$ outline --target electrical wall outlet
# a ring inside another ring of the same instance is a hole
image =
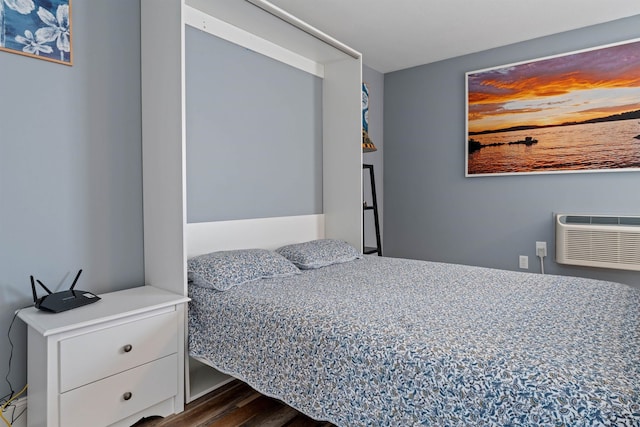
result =
[[[27,397],[22,397],[12,402],[2,413],[5,418],[11,422],[13,418],[14,420],[11,426],[14,427],[27,427],[27,422],[26,420],[27,416],[26,411],[27,401]]]
[[[522,269],[528,269],[528,256],[522,255],[520,255],[519,258],[519,267]]]
[[[546,257],[547,255],[547,243],[543,241],[536,241],[536,256],[541,257]]]

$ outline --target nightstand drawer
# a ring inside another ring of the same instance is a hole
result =
[[[60,395],[60,426],[69,427],[84,427],[98,425],[108,425],[141,411],[159,402],[175,396],[178,384],[177,361],[177,355],[175,354],[70,391]]]
[[[171,311],[144,319],[138,320],[59,341],[59,357],[60,363],[59,380],[61,393],[70,390],[177,352],[178,347],[177,312]]]

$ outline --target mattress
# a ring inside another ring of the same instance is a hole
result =
[[[189,353],[224,372],[242,380],[264,394],[275,397],[314,418],[343,426],[529,426],[552,425],[581,426],[640,426],[640,289],[616,283],[564,276],[534,274],[432,262],[369,256],[362,259],[303,272],[294,276],[253,281],[222,292],[191,285],[189,289]]]

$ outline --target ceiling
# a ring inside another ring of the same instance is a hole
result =
[[[394,71],[552,34],[640,14],[640,0],[544,0],[269,0],[275,5],[349,46],[361,52],[366,65],[382,73]]]

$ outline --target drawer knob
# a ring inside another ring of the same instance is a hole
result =
[[[128,344],[123,347],[124,352],[127,353],[131,351],[132,349],[132,345]]]
[[[130,392],[126,392],[125,394],[124,392],[123,399],[126,401],[130,400],[132,397],[132,393]]]

